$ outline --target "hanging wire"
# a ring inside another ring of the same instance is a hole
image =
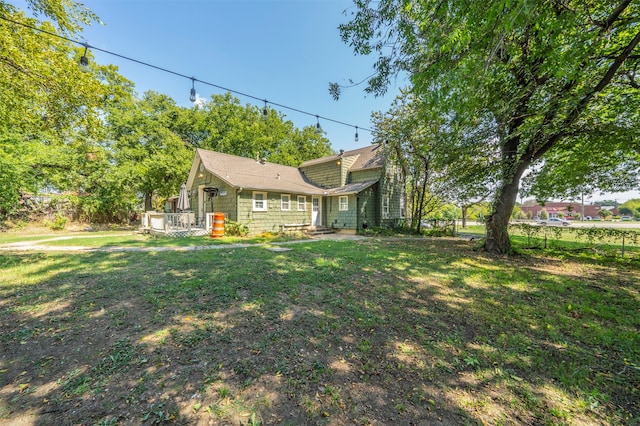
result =
[[[85,54],[87,49],[91,49],[132,62],[164,72],[180,77],[192,80],[192,87],[196,82],[241,96],[258,101],[265,101],[264,99],[236,90],[228,88],[190,76],[165,68],[130,57],[123,55],[82,42],[23,23],[0,15],[0,19],[45,34],[62,39],[75,44],[85,47]],[[270,101],[269,103],[273,106],[317,118],[316,130],[321,133],[322,129],[319,122],[320,118],[327,121],[350,127],[355,127],[354,125],[338,120],[312,113],[296,108]],[[377,131],[367,128],[360,128],[372,134],[378,133]],[[81,57],[81,66],[84,60]],[[88,66],[88,59],[83,55],[87,61]]]

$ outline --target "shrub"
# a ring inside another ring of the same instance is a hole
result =
[[[67,221],[68,221],[66,217],[62,215],[56,215],[55,219],[52,221],[46,220],[44,221],[44,225],[52,230],[62,230],[66,227]]]
[[[248,235],[249,231],[248,227],[238,222],[226,219],[225,222],[225,236],[238,236],[243,237]]]

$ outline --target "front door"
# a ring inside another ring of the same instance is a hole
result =
[[[312,197],[312,225],[317,226],[323,225],[322,224],[321,214],[322,212],[321,201],[321,197]]]

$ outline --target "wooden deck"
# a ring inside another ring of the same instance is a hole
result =
[[[145,212],[142,218],[142,222],[141,231],[153,235],[161,235],[179,238],[184,237],[209,235],[212,230],[212,225],[213,221],[212,214],[209,212],[205,218],[197,218],[193,212],[173,213]]]

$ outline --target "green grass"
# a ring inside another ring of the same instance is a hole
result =
[[[561,251],[532,251],[510,258],[492,258],[477,249],[474,241],[421,238],[402,239],[371,238],[361,241],[325,241],[292,245],[290,252],[274,253],[259,247],[188,252],[112,253],[4,253],[0,258],[0,323],[2,327],[0,369],[0,420],[12,421],[24,416],[43,424],[192,423],[237,424],[428,424],[439,420],[446,424],[632,424],[640,415],[640,264],[603,257],[571,256]]]
[[[179,238],[160,236],[153,236],[133,232],[111,231],[101,232],[77,232],[45,233],[37,235],[0,234],[0,244],[9,244],[21,242],[30,242],[35,245],[48,246],[76,246],[96,248],[117,246],[122,247],[182,247],[239,244],[259,244],[288,241],[301,238],[299,236],[272,234],[268,234],[250,237],[238,237],[226,236],[222,238],[213,239],[209,236],[203,236]]]

